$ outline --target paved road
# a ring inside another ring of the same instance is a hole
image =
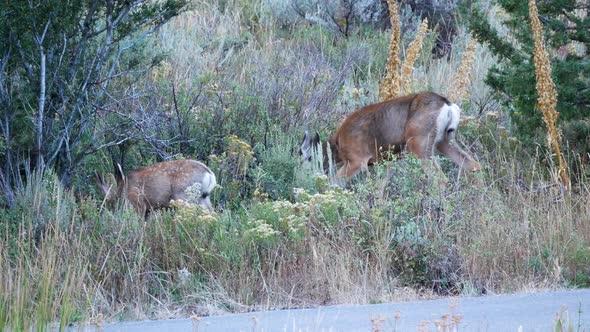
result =
[[[262,332],[271,331],[297,332],[302,331],[359,331],[368,332],[379,323],[380,331],[436,331],[435,322],[444,320],[452,326],[454,318],[459,331],[518,331],[521,326],[523,331],[553,331],[556,314],[567,311],[574,331],[590,331],[590,289],[580,290],[562,291],[494,296],[447,298],[438,300],[405,302],[370,305],[346,305],[330,306],[306,309],[282,310],[204,317],[197,322],[190,319],[181,319],[161,321],[147,321],[118,323],[101,326],[103,332],[117,332],[196,331],[201,332],[232,331]],[[85,327],[83,331],[97,331],[96,327]]]

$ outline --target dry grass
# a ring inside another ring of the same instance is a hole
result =
[[[391,163],[389,173],[378,169],[365,182],[357,183],[350,192],[339,190],[313,195],[303,193],[296,203],[284,201],[262,201],[251,205],[240,215],[229,210],[214,216],[204,215],[189,207],[178,207],[174,213],[157,214],[147,223],[142,223],[132,210],[124,207],[98,215],[99,201],[86,201],[63,217],[70,221],[57,228],[51,219],[41,239],[35,239],[35,226],[21,227],[17,246],[7,237],[0,244],[0,324],[19,330],[58,321],[63,325],[73,321],[108,321],[124,318],[166,318],[178,316],[340,303],[368,303],[436,297],[438,291],[472,295],[484,291],[496,293],[564,286],[590,262],[590,224],[585,222],[590,214],[589,188],[583,182],[571,193],[562,193],[558,187],[541,185],[521,186],[522,171],[535,169],[507,153],[501,153],[496,162],[505,164],[505,173],[483,174],[481,187],[473,187],[461,177],[443,197],[431,192],[422,182],[420,165],[405,161]],[[31,190],[38,206],[45,206],[49,197],[70,194],[50,184],[51,192],[41,188]],[[44,216],[60,215],[60,207],[73,203],[70,197],[44,212]],[[543,177],[538,173],[531,183],[543,183]]]
[[[88,263],[80,254],[84,249],[82,238],[72,235],[71,230],[72,224],[55,225],[55,221],[60,219],[66,204],[74,199],[70,194],[57,186],[53,188],[53,198],[57,203],[51,212],[53,217],[42,230],[33,224],[32,213],[24,215],[18,231],[18,238],[6,237],[0,240],[0,330],[11,329],[16,331],[33,329],[44,330],[47,325],[59,319],[58,328],[63,329],[83,313],[86,294],[84,284],[86,280]],[[42,207],[48,198],[38,175],[32,178],[36,185],[29,184],[29,192],[34,195],[28,197],[32,206]]]

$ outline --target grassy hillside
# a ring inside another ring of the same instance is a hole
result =
[[[380,81],[384,78],[391,31],[368,23],[353,24],[347,37],[327,26],[289,12],[290,7],[281,1],[216,1],[192,3],[190,9],[167,24],[141,47],[141,55],[160,59],[139,83],[114,81],[115,88],[141,91],[136,110],[155,110],[154,136],[184,138],[171,144],[155,145],[137,140],[89,156],[73,177],[71,188],[66,189],[53,171],[29,172],[15,195],[16,206],[0,210],[0,329],[26,330],[59,321],[60,326],[83,321],[98,324],[105,321],[136,318],[158,318],[341,303],[375,303],[454,294],[471,295],[590,285],[590,180],[581,175],[568,192],[556,184],[554,159],[542,149],[524,145],[512,136],[510,123],[497,97],[484,83],[485,72],[496,61],[484,44],[477,47],[467,95],[461,102],[463,120],[457,137],[459,144],[484,166],[482,173],[464,174],[443,156],[436,156],[450,182],[443,188],[427,178],[418,160],[407,154],[375,166],[343,188],[332,186],[319,165],[302,165],[296,150],[305,129],[318,130],[325,140],[349,111],[378,100]],[[210,214],[191,204],[176,201],[174,209],[154,213],[146,223],[125,202],[109,207],[93,181],[94,172],[111,173],[111,157],[119,156],[126,170],[157,161],[162,155],[203,160],[216,174],[220,186],[212,194],[216,213]],[[430,90],[450,96],[470,35],[460,24],[448,57],[432,58],[436,35],[429,32],[411,74],[410,91]],[[402,57],[421,20],[410,12],[403,12]]]

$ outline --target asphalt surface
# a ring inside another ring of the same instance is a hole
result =
[[[554,331],[557,315],[561,314],[576,332],[590,331],[590,289],[491,296],[446,298],[436,300],[390,303],[367,305],[342,305],[303,309],[281,310],[203,317],[199,319],[181,319],[158,321],[123,322],[104,325],[98,328],[94,326],[77,327],[72,330],[115,332],[196,331],[200,332],[231,331],[263,332],[268,331],[363,331],[370,332],[374,327],[378,331],[439,331],[436,324],[442,324],[440,331],[479,331]]]

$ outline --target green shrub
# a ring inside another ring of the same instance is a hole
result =
[[[268,194],[270,199],[275,200],[292,198],[292,190],[296,185],[296,175],[300,166],[301,168],[302,160],[295,152],[296,144],[285,136],[278,136],[270,139],[271,143],[267,149],[260,145],[255,146],[258,150],[262,150],[259,154],[259,172],[256,177],[257,185],[261,189]]]
[[[510,30],[513,42],[508,42],[492,25],[485,15],[477,10],[473,10],[469,28],[481,42],[487,42],[491,50],[498,58],[498,63],[493,66],[488,73],[486,83],[506,97],[504,101],[517,133],[521,139],[525,140],[528,146],[535,146],[533,142],[544,146],[545,134],[541,113],[536,107],[537,95],[535,84],[532,35],[528,15],[528,2],[519,0],[502,0],[497,2],[507,14],[507,18],[502,24]],[[539,13],[544,19],[543,27],[548,47],[558,52],[565,52],[565,56],[551,58],[552,75],[558,94],[557,110],[560,114],[560,120],[567,122],[587,119],[586,109],[590,103],[590,94],[579,92],[588,90],[590,84],[587,78],[590,73],[590,64],[587,60],[590,35],[588,28],[590,17],[583,17],[573,14],[583,6],[580,2],[565,0],[560,1],[542,2],[538,4]],[[581,148],[574,153],[585,154],[589,152],[585,146],[577,146],[574,140],[570,148]],[[575,130],[576,127],[568,126],[568,130]],[[571,27],[564,30],[564,26]]]
[[[210,155],[210,167],[217,177],[217,182],[220,187],[213,192],[214,202],[222,202],[231,207],[238,207],[243,199],[249,198],[253,191],[253,184],[249,179],[252,170],[254,153],[250,145],[236,136],[232,135],[225,139],[225,151],[219,155]]]
[[[585,246],[580,242],[578,247],[573,249],[571,253],[569,258],[568,271],[566,271],[566,276],[573,286],[582,288],[590,286],[590,246]]]

